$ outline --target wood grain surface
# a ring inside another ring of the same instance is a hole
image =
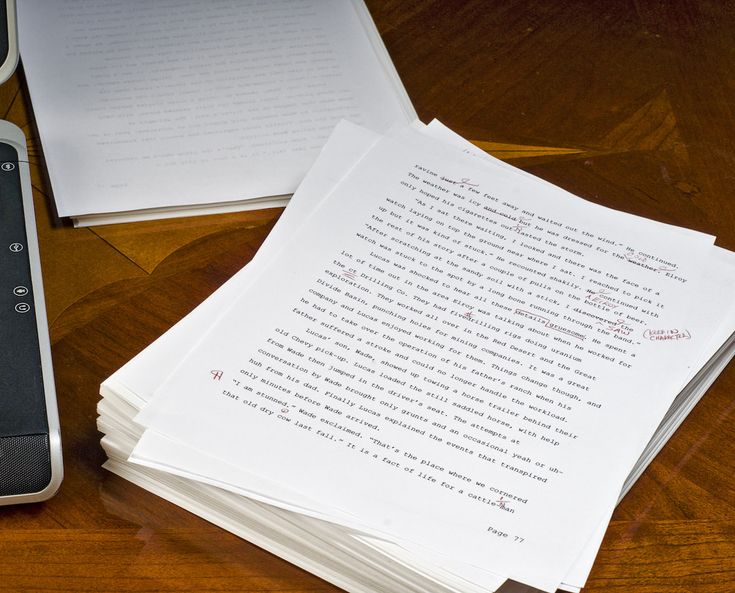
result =
[[[436,117],[484,149],[585,198],[621,210],[717,235],[720,246],[735,250],[735,4],[729,1],[553,0],[368,0],[367,4],[422,121]],[[100,382],[199,303],[251,258],[281,213],[276,210],[78,229],[57,218],[21,70],[0,88],[0,110],[4,118],[20,125],[28,136],[65,458],[65,479],[59,494],[47,503],[0,509],[0,592],[160,591],[327,592],[336,588],[101,469],[103,454],[94,422]],[[735,589],[735,366],[729,366],[616,510],[584,593],[732,593]]]

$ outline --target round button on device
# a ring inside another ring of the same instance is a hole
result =
[[[16,286],[13,290],[13,295],[21,297],[26,296],[29,292],[28,288],[24,286]]]
[[[31,310],[29,309],[31,308],[29,304],[24,302],[15,305],[15,308],[16,312],[21,313],[26,313]]]

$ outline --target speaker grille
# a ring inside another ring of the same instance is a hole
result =
[[[0,496],[35,493],[44,489],[51,482],[51,466],[49,442],[47,434],[0,437]]]

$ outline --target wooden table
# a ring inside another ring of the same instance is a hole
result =
[[[367,3],[422,121],[438,118],[488,151],[588,199],[629,212],[715,234],[721,246],[735,250],[735,10],[725,2],[569,1],[371,0]],[[95,424],[99,382],[184,315],[250,259],[279,216],[276,210],[75,230],[55,217],[41,152],[21,72],[0,88],[0,106],[5,118],[22,126],[30,140],[34,188],[65,456],[65,479],[58,496],[45,503],[0,510],[0,591],[333,591],[332,586],[101,469],[104,457]],[[735,585],[735,365],[726,370],[617,509],[585,593],[731,593]]]

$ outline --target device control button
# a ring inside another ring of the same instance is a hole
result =
[[[29,292],[28,288],[24,286],[16,286],[13,290],[13,294],[16,296],[21,297],[26,296]]]
[[[15,243],[11,243],[9,247],[10,251],[16,253],[21,252],[24,248],[23,244],[22,243],[14,242]]]
[[[11,171],[15,169],[15,164],[10,162],[5,162],[0,165],[0,169],[2,169],[2,171]]]
[[[15,305],[15,311],[19,313],[25,313],[29,312],[31,308],[29,304],[24,302],[22,302]]]

